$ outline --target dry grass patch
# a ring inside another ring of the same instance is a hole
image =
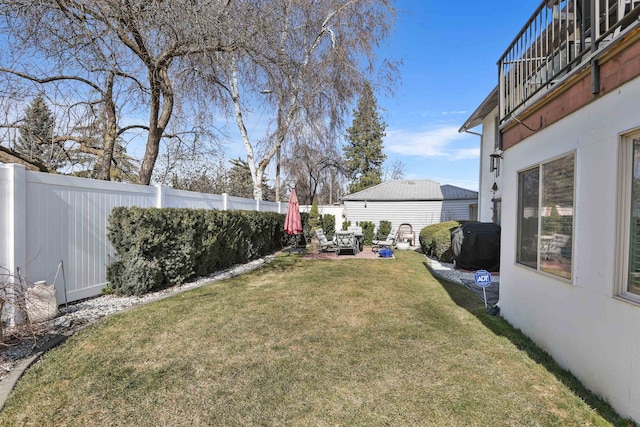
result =
[[[475,296],[462,287],[440,283],[428,273],[419,254],[399,253],[396,260],[305,261],[293,256],[283,257],[259,271],[191,291],[114,317],[73,337],[27,373],[9,400],[0,418],[1,425],[193,425],[438,425],[442,426],[477,425],[610,425],[624,422],[609,409],[593,409],[504,333],[497,334],[491,322],[518,335],[499,319],[487,318]]]

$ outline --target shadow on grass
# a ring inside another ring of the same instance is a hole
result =
[[[543,366],[561,382],[593,409],[603,418],[615,426],[633,427],[637,425],[633,420],[625,419],[618,415],[606,401],[591,392],[569,371],[563,368],[548,354],[536,345],[532,340],[501,317],[489,315],[486,311],[484,304],[475,294],[463,285],[433,276],[441,284],[456,304],[473,315],[495,334],[506,338],[519,349],[527,354],[530,359]],[[429,269],[425,261],[424,266]]]

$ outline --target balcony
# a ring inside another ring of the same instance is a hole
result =
[[[516,116],[529,106],[571,75],[587,66],[605,49],[640,24],[640,0],[544,0],[499,60],[499,93],[500,117],[502,124]]]

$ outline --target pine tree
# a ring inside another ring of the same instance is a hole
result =
[[[228,186],[227,193],[232,196],[247,198],[253,198],[253,183],[250,168],[248,162],[239,158],[230,160],[232,166],[228,172]],[[274,190],[266,182],[268,178],[265,174],[263,177],[263,200],[269,201],[273,201],[275,198]]]
[[[363,93],[358,102],[357,109],[354,110],[354,118],[351,127],[347,129],[347,145],[343,147],[347,170],[350,177],[349,193],[353,193],[381,183],[383,174],[382,166],[386,158],[382,151],[383,147],[383,139],[386,135],[385,131],[386,125],[379,115],[377,102],[370,85],[366,83]]]
[[[60,157],[61,149],[52,143],[53,132],[55,123],[54,118],[43,97],[37,96],[29,105],[25,111],[25,115],[23,123],[19,130],[20,135],[16,143],[15,150],[28,158],[39,161],[55,171],[65,163]]]

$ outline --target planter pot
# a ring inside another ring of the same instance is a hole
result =
[[[408,242],[399,242],[396,244],[396,248],[399,250],[408,250],[410,247],[410,243]]]

